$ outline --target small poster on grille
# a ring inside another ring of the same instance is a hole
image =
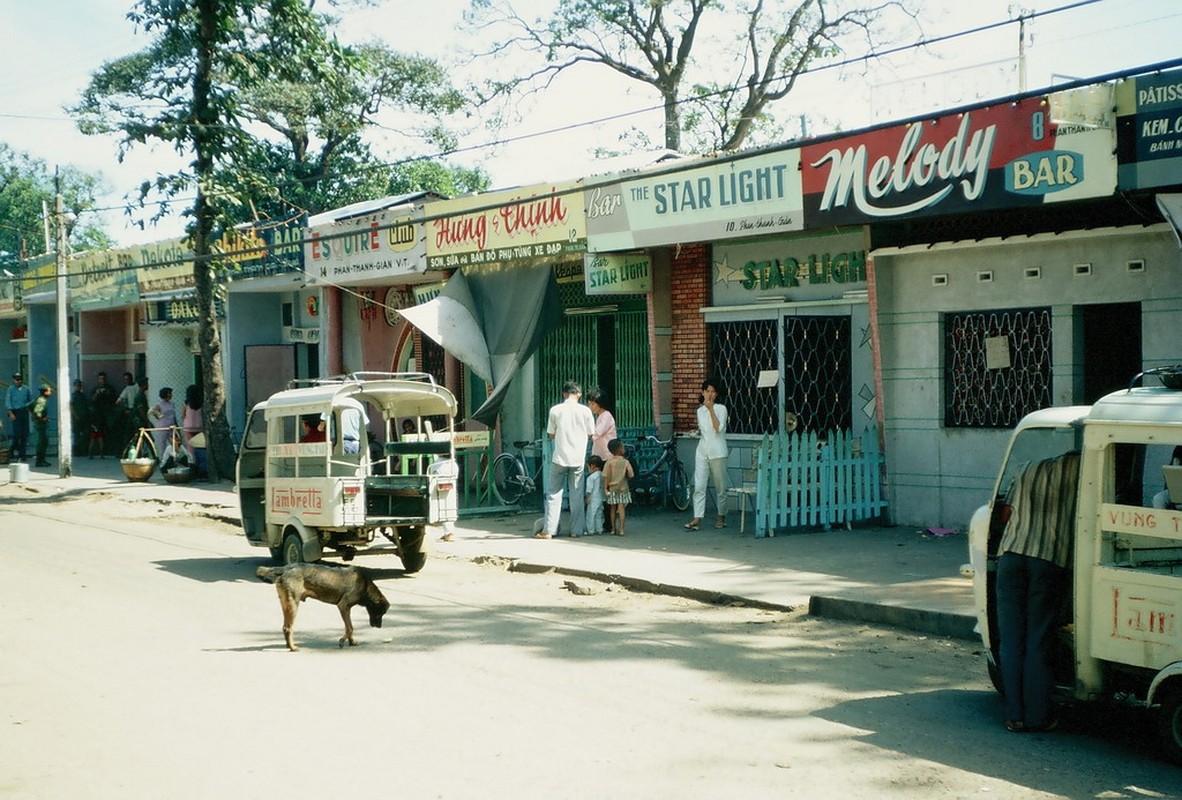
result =
[[[1004,336],[988,337],[985,342],[986,365],[987,369],[1004,369],[1011,367],[1011,361],[1008,337]]]

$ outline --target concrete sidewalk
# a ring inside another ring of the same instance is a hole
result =
[[[815,615],[893,625],[926,633],[975,639],[971,580],[960,576],[960,567],[968,561],[965,533],[934,537],[913,529],[869,527],[821,532],[802,532],[756,540],[749,532],[740,536],[737,514],[726,529],[717,530],[708,525],[693,533],[681,527],[689,515],[637,506],[630,508],[627,537],[604,536],[539,540],[532,538],[533,522],[541,513],[511,513],[465,517],[458,523],[455,542],[437,542],[438,531],[429,532],[433,553],[463,558],[500,557],[513,561],[515,570],[550,571],[616,582],[636,589],[690,597],[709,602],[739,602],[779,609],[807,607]],[[230,519],[238,519],[237,498],[230,483],[170,485],[157,473],[145,484],[126,480],[117,459],[82,459],[73,460],[73,477],[61,480],[56,466],[31,469],[26,488],[49,494],[106,491],[131,499],[172,500],[216,507]]]

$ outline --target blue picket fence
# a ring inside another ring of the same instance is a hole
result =
[[[857,437],[850,430],[766,435],[756,454],[755,537],[766,537],[776,529],[841,525],[880,516],[887,506],[880,487],[883,458],[875,428],[869,426]]]

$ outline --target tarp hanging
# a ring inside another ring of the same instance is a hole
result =
[[[563,318],[561,303],[551,264],[526,267],[472,269],[454,274],[437,297],[423,304],[399,310],[407,320],[493,386],[491,394],[471,418],[492,427],[508,388],[521,367],[539,347],[544,336],[561,325]]]
[[[1182,249],[1182,194],[1157,194],[1156,199],[1157,206],[1171,226],[1178,246]]]

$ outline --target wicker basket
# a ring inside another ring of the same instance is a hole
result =
[[[128,480],[132,481],[141,482],[148,481],[152,476],[156,468],[156,462],[152,459],[141,458],[137,459],[122,459],[120,463],[124,473]]]

